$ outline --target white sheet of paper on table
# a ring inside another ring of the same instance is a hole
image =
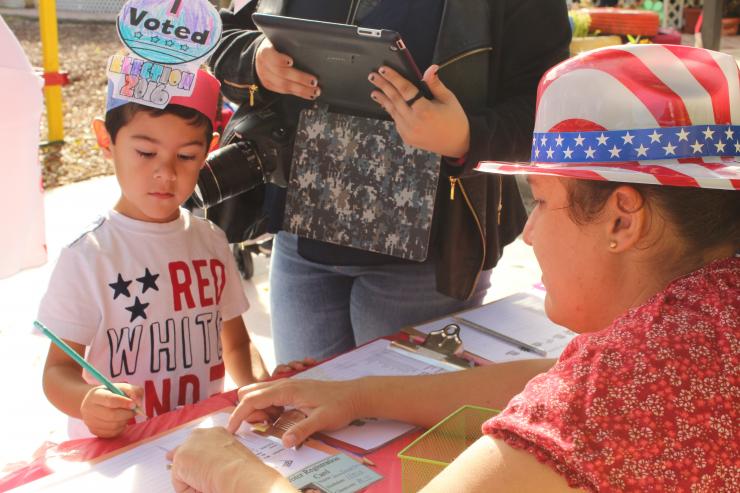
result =
[[[446,373],[447,369],[403,355],[401,352],[390,349],[390,343],[386,340],[377,340],[305,371],[293,377],[297,379],[311,379],[335,381],[348,380],[369,376],[407,376]],[[415,429],[416,426],[392,420],[359,420],[357,423],[336,431],[323,433],[326,435],[364,450],[371,451]]]
[[[229,415],[228,411],[212,415],[200,422],[179,429],[85,468],[81,471],[54,474],[27,484],[13,491],[21,493],[41,491],[52,491],[62,493],[77,493],[89,491],[104,491],[108,493],[125,493],[146,491],[148,493],[173,492],[166,452],[181,444],[195,428],[206,428],[216,426],[225,426]],[[298,450],[286,449],[276,442],[252,433],[247,425],[243,425],[238,432],[238,437],[242,443],[265,462],[286,477],[329,456],[329,454],[305,446]]]
[[[508,297],[480,307],[455,314],[455,315],[484,326],[492,328],[510,337],[538,347],[547,352],[547,358],[557,358],[576,334],[561,326],[555,324],[548,319],[544,311],[544,302],[541,296],[529,293],[518,293]],[[520,347],[461,323],[456,322],[451,317],[413,327],[418,331],[426,333],[439,329],[450,323],[458,323],[461,329],[460,334],[465,350],[495,363],[501,363],[520,360],[544,358],[536,353],[522,350]]]

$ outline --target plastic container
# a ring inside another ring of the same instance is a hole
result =
[[[401,459],[402,475],[402,493],[418,492],[422,488],[466,449],[482,436],[481,428],[483,423],[501,411],[475,406],[463,406],[430,429],[401,451],[397,456]]]

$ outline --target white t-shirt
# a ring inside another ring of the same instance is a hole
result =
[[[182,210],[179,219],[165,224],[138,221],[111,210],[94,224],[91,229],[62,251],[39,309],[38,319],[63,339],[87,346],[86,359],[113,382],[125,382],[143,387],[145,391],[143,410],[150,417],[208,397],[223,390],[224,372],[220,334],[222,322],[240,316],[248,307],[236,266],[224,233],[213,224]],[[91,384],[100,385],[90,374],[83,372],[84,379]]]

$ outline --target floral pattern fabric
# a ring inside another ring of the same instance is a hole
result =
[[[599,492],[633,491],[702,492],[740,492],[740,437],[738,431],[740,414],[740,259],[732,258],[714,262],[695,272],[676,280],[643,305],[628,312],[602,331],[580,335],[573,340],[551,370],[532,379],[521,393],[513,398],[504,411],[484,424],[483,433],[505,440],[511,446],[529,451],[563,475],[571,486]]]

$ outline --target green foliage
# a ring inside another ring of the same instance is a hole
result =
[[[585,37],[589,35],[589,31],[591,23],[591,18],[589,14],[584,11],[577,11],[570,11],[569,16],[571,19],[571,23],[573,27],[573,37]]]

